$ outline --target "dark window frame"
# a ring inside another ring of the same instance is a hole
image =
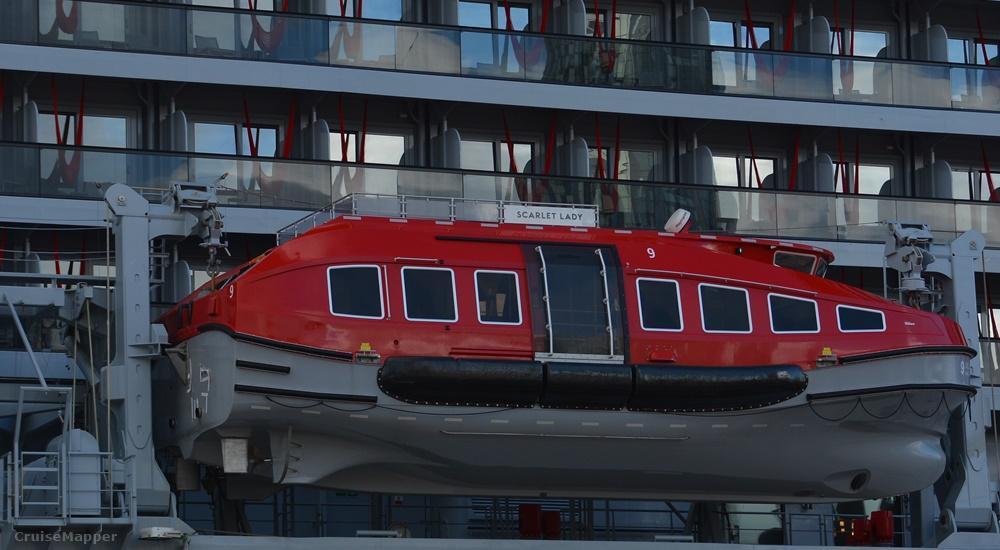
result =
[[[504,270],[478,269],[473,272],[474,287],[476,299],[475,301],[478,323],[486,325],[513,326],[521,326],[524,322],[522,305],[521,304],[521,293],[519,277],[517,271]],[[516,323],[512,322],[494,321],[484,321],[482,317],[482,313],[479,307],[479,273],[510,275],[514,276],[515,301],[518,321]]]
[[[459,316],[459,311],[456,280],[454,269],[450,268],[407,266],[403,266],[400,270],[400,281],[402,289],[402,297],[403,301],[404,317],[407,321],[422,322],[449,323],[454,323],[458,322]],[[449,273],[451,284],[453,309],[454,317],[450,319],[418,318],[410,316],[409,308],[407,304],[406,283],[406,271],[444,271]]]
[[[837,322],[839,331],[843,333],[881,333],[887,331],[887,325],[884,311],[868,308],[841,304],[836,306]],[[849,309],[871,313],[876,313],[880,315],[882,323],[881,329],[845,329],[843,325],[841,313],[841,309]]]
[[[775,250],[773,257],[773,265],[783,268],[788,269],[802,273],[815,274],[819,257],[813,254],[799,252],[780,250]],[[812,261],[809,271],[805,271],[784,265],[778,263],[778,254],[785,255],[803,257],[809,257]]]
[[[382,268],[377,264],[347,264],[343,265],[329,266],[327,272],[328,308],[331,315],[339,317],[362,319],[382,320],[386,318],[386,291],[383,282],[384,277]],[[380,316],[374,316],[360,315],[334,312],[333,303],[333,289],[330,279],[332,271],[349,268],[373,268],[376,270],[379,290],[379,302]]]
[[[640,328],[645,331],[656,332],[684,332],[684,326],[683,306],[681,297],[679,281],[672,279],[649,277],[637,277],[636,282],[637,310],[638,310],[640,322]],[[677,311],[679,323],[679,328],[674,329],[670,328],[658,328],[646,327],[643,315],[643,309],[641,285],[642,281],[649,281],[657,283],[673,283],[677,299]]]
[[[706,333],[731,334],[752,334],[754,327],[752,310],[749,290],[745,288],[709,283],[699,283],[698,287],[699,309],[702,331]],[[743,292],[746,304],[747,320],[748,330],[744,331],[722,330],[713,329],[709,330],[706,326],[706,321],[704,303],[702,292],[703,287],[712,287]]]
[[[775,334],[816,334],[821,332],[821,322],[819,312],[819,306],[817,301],[813,299],[787,295],[778,293],[769,293],[767,297],[771,331]],[[773,309],[772,298],[778,298],[795,301],[812,303],[815,317],[816,326],[816,330],[777,330],[775,327],[774,307]]]

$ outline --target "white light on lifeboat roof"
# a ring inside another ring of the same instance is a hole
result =
[[[681,233],[686,231],[691,222],[691,213],[685,209],[676,209],[664,225],[665,232],[670,233]]]

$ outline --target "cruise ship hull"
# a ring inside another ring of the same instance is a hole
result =
[[[211,329],[191,339],[174,352],[181,376],[167,376],[182,391],[164,391],[159,402],[162,440],[179,446],[185,458],[222,466],[221,438],[248,440],[251,472],[279,484],[305,484],[352,490],[397,493],[685,499],[731,501],[844,501],[896,495],[930,486],[943,472],[946,457],[941,445],[951,414],[962,408],[971,392],[968,354],[943,349],[862,359],[854,364],[809,371],[807,390],[782,402],[758,408],[720,413],[681,413],[430,405],[401,402],[380,391],[378,365],[331,359]]]

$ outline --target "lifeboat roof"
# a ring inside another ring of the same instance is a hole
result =
[[[609,236],[619,238],[623,235],[634,235],[647,238],[660,237],[682,239],[692,244],[701,244],[708,248],[722,249],[751,247],[773,251],[781,251],[811,255],[830,263],[836,258],[830,250],[806,244],[761,237],[684,230],[676,233],[643,229],[625,229],[513,223],[481,222],[462,220],[449,221],[419,218],[398,218],[368,215],[341,215],[301,234],[300,237],[334,229],[339,223],[363,221],[368,222],[379,220],[385,223],[407,223],[428,226],[451,226],[455,228],[476,231],[484,229],[496,231],[498,229],[503,230],[504,235],[514,238],[539,238],[539,232],[544,232],[546,239],[571,241],[591,241],[597,238]]]

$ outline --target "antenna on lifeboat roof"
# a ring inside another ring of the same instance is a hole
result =
[[[676,209],[664,225],[665,232],[670,233],[681,233],[686,232],[691,223],[691,213],[685,209]]]

